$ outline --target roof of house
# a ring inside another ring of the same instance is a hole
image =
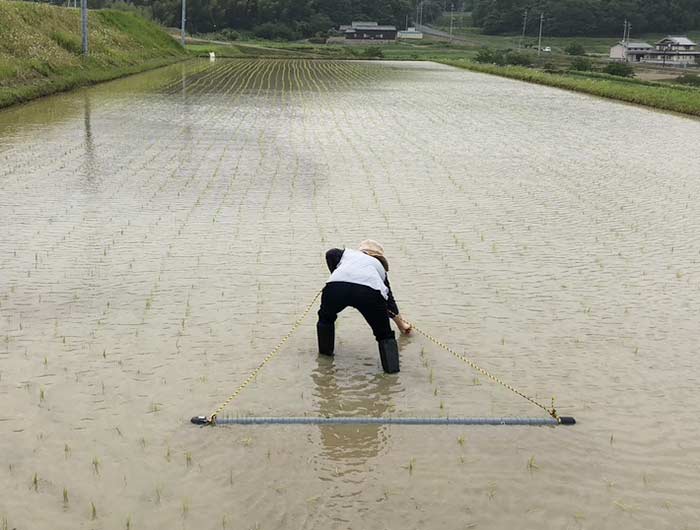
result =
[[[666,42],[670,42],[676,45],[685,46],[694,46],[697,44],[685,36],[668,36],[661,40],[656,44],[660,44]]]
[[[651,49],[654,47],[653,46],[647,43],[643,42],[633,42],[621,41],[617,44],[623,46],[627,48],[640,48]]]
[[[341,31],[343,31],[346,33],[354,33],[360,31],[396,31],[397,28],[394,26],[382,26],[376,25],[378,26],[358,27],[344,27],[346,28],[341,27]]]

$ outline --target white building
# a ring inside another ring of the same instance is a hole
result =
[[[423,32],[417,31],[415,27],[410,27],[406,29],[408,30],[398,32],[398,38],[401,39],[415,40],[419,40],[423,39]]]
[[[656,43],[656,48],[654,54],[653,62],[674,65],[686,66],[698,64],[698,59],[700,56],[700,51],[696,51],[697,44],[689,39],[685,36],[669,36]]]
[[[644,42],[621,41],[610,49],[610,58],[618,61],[647,63],[674,66],[681,66],[700,65],[700,51],[696,50],[697,44],[684,36],[668,36],[652,46]]]
[[[610,58],[619,61],[634,62],[638,62],[643,55],[655,49],[650,44],[643,42],[620,41],[610,49]]]

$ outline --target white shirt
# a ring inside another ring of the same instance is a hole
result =
[[[335,270],[329,278],[328,283],[335,282],[347,282],[367,286],[380,292],[384,298],[388,300],[388,296],[389,290],[385,284],[386,276],[386,272],[380,261],[360,251],[349,249],[345,249],[340,262]]]

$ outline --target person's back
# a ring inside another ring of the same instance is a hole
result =
[[[359,250],[343,249],[331,249],[326,254],[326,261],[331,275],[323,291],[321,307],[318,313],[317,333],[320,355],[334,355],[334,324],[338,314],[348,306],[358,309],[371,327],[379,346],[380,356],[383,368],[388,373],[399,372],[398,346],[389,322],[390,315],[403,333],[410,333],[410,326],[401,317],[390,287],[387,274],[388,266],[382,246],[374,240],[365,240],[360,244]]]

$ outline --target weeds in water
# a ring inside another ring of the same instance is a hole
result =
[[[533,454],[528,461],[527,466],[528,470],[531,472],[535,470],[539,469],[539,467],[535,462],[535,458]]]
[[[415,465],[415,460],[416,460],[413,456],[409,461],[409,462],[404,468],[408,470],[410,476],[411,475],[412,475]]]
[[[489,486],[489,490],[487,491],[487,495],[489,499],[489,500],[493,500],[495,498],[497,491],[496,485],[494,484],[490,484]]]

